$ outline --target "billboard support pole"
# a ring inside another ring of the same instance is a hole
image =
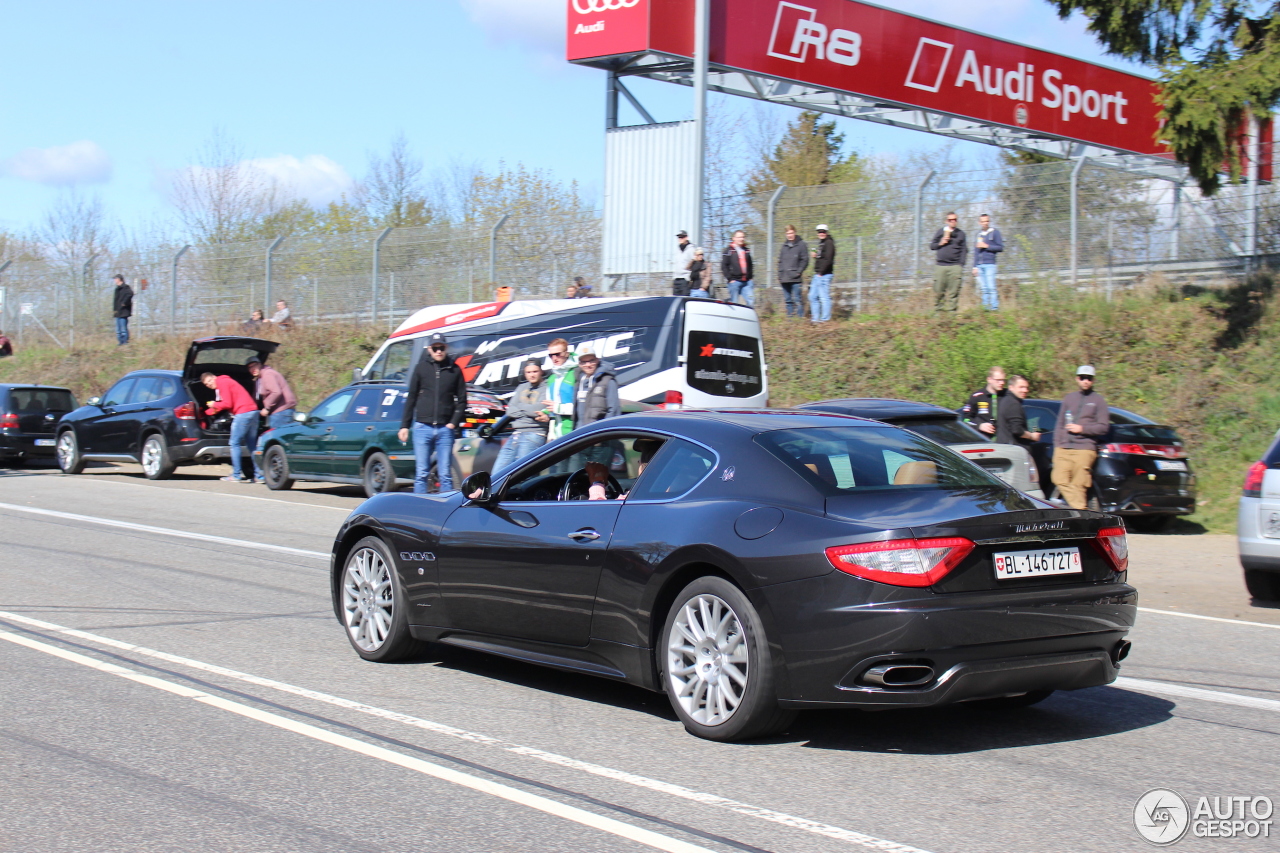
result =
[[[272,279],[273,253],[284,240],[286,236],[282,235],[274,240],[267,250],[266,254],[265,267],[264,308],[264,313],[271,311],[272,301]]]
[[[191,247],[189,244],[185,244],[180,250],[176,252],[171,261],[170,314],[169,322],[170,330],[170,334],[176,334],[176,311],[177,295],[178,265],[181,258]]]
[[[497,240],[497,233],[509,218],[510,213],[504,213],[495,223],[490,229],[489,250],[489,283],[491,289],[496,285],[496,262]]]
[[[371,294],[371,322],[376,324],[378,309],[380,265],[380,249],[383,242],[393,229],[393,227],[386,227],[375,240],[373,248]]]
[[[936,170],[931,170],[917,187],[915,200],[914,223],[914,243],[915,247],[912,253],[913,261],[912,276],[913,284],[917,284],[919,280],[919,268],[921,251],[919,247],[923,240],[922,203],[924,190],[927,185],[936,175]]]
[[[777,202],[787,187],[782,184],[775,189],[768,202],[767,211],[767,268],[765,281],[766,287],[773,283],[776,272],[775,223],[776,209]]]
[[[1070,183],[1070,228],[1071,280],[1072,288],[1076,288],[1078,275],[1078,179],[1081,169],[1088,158],[1084,157],[1078,157],[1071,172]]]
[[[618,80],[617,71],[609,70],[606,77],[606,101],[605,124],[606,130],[618,128],[618,95],[617,84]]]
[[[696,146],[694,165],[695,171],[695,225],[696,245],[707,245],[704,229],[705,170],[706,115],[707,105],[707,86],[709,55],[710,0],[695,0],[694,93],[694,111]]]

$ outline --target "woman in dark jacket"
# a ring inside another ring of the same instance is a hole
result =
[[[753,263],[744,232],[739,230],[734,232],[731,245],[725,250],[722,260],[722,272],[726,280],[729,292],[729,300],[753,307]]]
[[[495,431],[509,421],[513,422],[514,433],[501,450],[494,466],[494,471],[502,470],[533,452],[546,443],[550,419],[547,389],[543,383],[544,375],[541,364],[538,360],[531,359],[524,364],[523,373],[526,381],[520,384],[509,400],[505,415],[495,427]]]

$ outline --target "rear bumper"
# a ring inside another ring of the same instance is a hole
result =
[[[1110,683],[1117,675],[1116,655],[1136,617],[1137,591],[1125,583],[1114,583],[944,594],[920,590],[885,589],[882,595],[898,599],[866,603],[865,581],[838,573],[757,590],[755,596],[785,659],[786,683],[779,696],[788,707],[856,707],[925,706],[1046,689],[1070,690]],[[932,672],[929,680],[911,687],[876,686],[868,681],[867,671],[882,665],[928,666]]]
[[[229,460],[231,456],[231,450],[226,438],[221,437],[184,443],[169,447],[170,456],[173,461],[179,463],[210,464],[216,463],[222,460]]]
[[[34,434],[19,433],[15,434],[0,434],[0,457],[4,458],[25,457],[54,457],[56,437],[53,433],[43,434]],[[51,442],[46,446],[40,446],[36,444],[37,440]]]
[[[1276,571],[1280,572],[1280,538],[1265,537],[1261,534],[1262,514],[1261,499],[1241,496],[1238,507],[1237,541],[1240,562],[1243,568]]]

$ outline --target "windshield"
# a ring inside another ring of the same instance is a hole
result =
[[[754,440],[827,496],[893,489],[1007,488],[1005,484],[954,453],[922,437],[891,427],[822,427],[805,429],[772,431],[758,435]]]
[[[906,420],[896,424],[943,445],[982,443],[989,442],[989,438],[957,418],[934,418],[936,419]]]

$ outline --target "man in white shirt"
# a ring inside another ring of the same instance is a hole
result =
[[[691,243],[686,231],[681,230],[677,233],[678,247],[674,262],[673,281],[673,296],[689,296],[691,290],[689,269],[694,259],[694,247]]]

